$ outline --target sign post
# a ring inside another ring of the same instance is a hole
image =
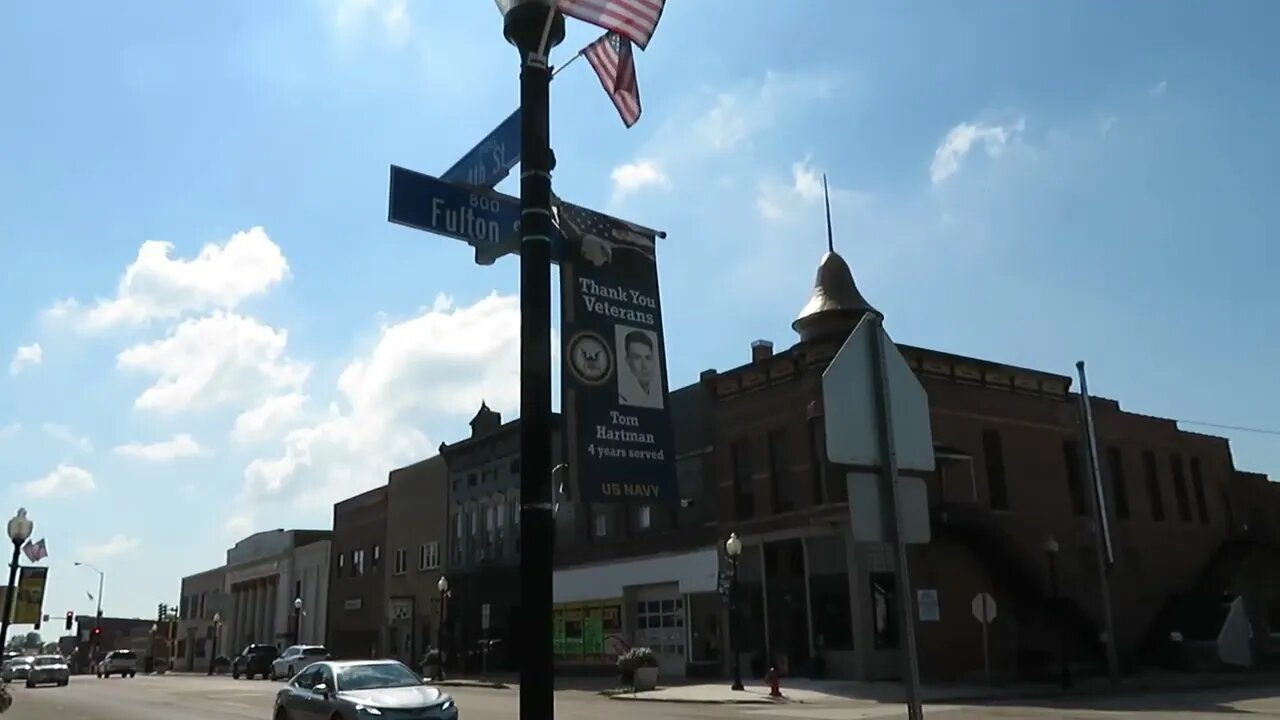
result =
[[[877,470],[874,476],[864,472],[849,473],[851,526],[857,540],[889,543],[894,550],[901,639],[909,720],[923,719],[916,642],[915,615],[906,544],[929,541],[927,493],[918,492],[924,483],[918,478],[900,478],[900,470],[931,472],[935,465],[927,394],[884,330],[878,312],[866,312],[822,376],[828,460],[832,462]],[[853,497],[869,485],[859,478],[879,478],[871,494],[878,499],[879,517],[861,515]]]
[[[981,634],[984,678],[989,685],[992,681],[989,644],[989,625],[997,616],[997,607],[994,599],[989,593],[980,592],[974,596],[971,605],[972,613],[981,626]]]

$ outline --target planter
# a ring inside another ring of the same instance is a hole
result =
[[[659,671],[658,667],[641,667],[634,670],[634,691],[637,692],[647,691],[656,689]]]

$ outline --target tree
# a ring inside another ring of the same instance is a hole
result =
[[[43,644],[42,638],[39,632],[32,631],[27,633],[24,638],[23,647],[26,648],[40,648]]]

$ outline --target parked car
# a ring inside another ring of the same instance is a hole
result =
[[[4,661],[3,666],[0,666],[0,678],[5,682],[12,682],[16,680],[25,680],[27,677],[35,657],[27,656],[17,656]]]
[[[460,714],[452,697],[433,687],[402,663],[391,660],[366,661],[325,661],[314,663],[299,673],[277,693],[273,717],[279,720],[306,720],[310,718],[339,718],[343,720],[382,716],[424,718],[435,720],[457,720]]]
[[[248,680],[260,675],[264,680],[270,677],[273,662],[278,656],[278,651],[275,645],[254,643],[247,645],[232,663],[232,675],[234,679],[239,679],[243,674]]]
[[[325,646],[303,645],[296,645],[285,649],[278,658],[271,663],[270,679],[275,680],[283,678],[291,678],[311,664],[315,662],[332,659]]]
[[[69,685],[70,669],[65,659],[59,655],[42,655],[35,657],[26,679],[26,687],[31,688],[41,684],[55,684],[59,686]]]
[[[112,650],[106,654],[96,667],[96,675],[100,678],[107,678],[114,674],[124,677],[135,678],[138,667],[138,659],[136,653],[130,650]]]

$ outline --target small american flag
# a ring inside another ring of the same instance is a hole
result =
[[[563,14],[623,35],[642,49],[646,48],[655,31],[663,11],[665,0],[558,0],[558,7]]]
[[[37,562],[48,556],[46,539],[42,539],[37,542],[28,541],[23,551],[31,562]]]
[[[617,33],[609,32],[586,48],[583,53],[600,79],[603,88],[613,102],[625,126],[629,128],[637,123],[642,112],[633,52],[631,42]]]

